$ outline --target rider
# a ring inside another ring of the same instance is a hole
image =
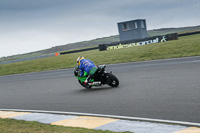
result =
[[[88,76],[84,83],[87,84],[89,82],[90,82],[91,79],[97,70],[97,68],[93,62],[88,59],[86,59],[82,56],[79,56],[77,59],[77,63],[81,71],[80,75],[78,76],[82,77],[84,75],[84,71],[87,72]]]

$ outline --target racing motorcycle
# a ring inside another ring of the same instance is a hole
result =
[[[117,87],[119,85],[119,81],[117,77],[111,73],[113,72],[111,71],[107,73],[105,70],[106,65],[101,65],[97,66],[97,70],[95,74],[93,76],[91,80],[86,84],[83,82],[86,80],[87,76],[88,76],[86,72],[84,72],[84,76],[80,77],[79,76],[81,71],[80,70],[78,65],[76,65],[76,67],[74,69],[74,73],[75,77],[77,77],[79,83],[84,87],[88,89],[93,88],[91,87],[96,87],[101,86],[106,84],[112,87]]]

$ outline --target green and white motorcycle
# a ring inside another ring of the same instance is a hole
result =
[[[89,81],[86,85],[84,82],[86,79],[88,75],[87,76],[87,72],[84,72],[84,75],[81,77],[79,77],[80,73],[80,70],[77,64],[76,67],[74,69],[74,74],[77,78],[79,83],[84,87],[88,89],[93,88],[91,87],[96,87],[101,86],[106,84],[112,87],[117,87],[119,85],[119,81],[117,77],[116,76],[112,74],[112,72],[107,73],[105,70],[106,65],[101,65],[97,66],[98,69],[97,70],[90,82]]]

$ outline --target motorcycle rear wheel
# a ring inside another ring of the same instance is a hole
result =
[[[117,87],[119,85],[119,81],[117,77],[114,75],[110,73],[106,73],[105,76],[106,80],[108,85],[112,87]]]

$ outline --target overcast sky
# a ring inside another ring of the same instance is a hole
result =
[[[147,27],[148,30],[163,28],[176,27],[195,26],[200,25],[200,0],[0,0],[0,57],[36,51],[70,43],[94,39],[102,37],[107,37],[113,35],[117,35],[118,33],[117,23],[120,22],[137,19],[146,19]]]

